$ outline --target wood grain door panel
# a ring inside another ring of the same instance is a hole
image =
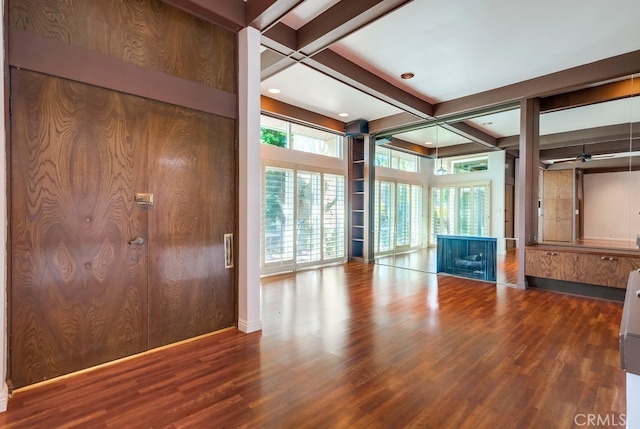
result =
[[[224,233],[234,233],[235,217],[235,152],[234,147],[235,121],[187,109],[154,102],[149,150],[153,161],[149,170],[149,180],[155,203],[150,213],[150,346],[156,347],[217,330],[233,325],[235,318],[234,270],[224,268]]]
[[[136,190],[146,188],[146,114],[142,100],[106,90],[25,71],[12,70],[11,87],[13,106],[11,134],[12,192],[11,205],[12,263],[11,286],[11,375],[14,386],[22,386],[139,352],[147,348],[146,248],[127,244],[132,236],[147,233],[146,214],[137,210],[131,197]]]
[[[11,86],[13,105],[11,141],[12,183],[11,215],[12,259],[10,310],[10,370],[14,387],[20,387],[160,346],[232,326],[235,321],[235,271],[224,267],[224,234],[235,232],[236,192],[235,121],[191,110],[26,71],[12,69]],[[135,193],[154,193],[154,206],[136,205]],[[136,235],[144,238],[144,245],[129,244]]]

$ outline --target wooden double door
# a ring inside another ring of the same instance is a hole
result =
[[[233,325],[236,311],[235,273],[225,265],[224,234],[235,232],[236,185],[235,124],[234,120],[22,70],[11,69],[11,230],[10,341],[10,376],[16,388]]]

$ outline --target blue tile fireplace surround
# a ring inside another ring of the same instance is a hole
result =
[[[496,253],[497,239],[490,237],[458,236],[447,235],[437,235],[437,272],[450,274],[465,277],[489,281],[496,281],[496,272],[497,268]]]

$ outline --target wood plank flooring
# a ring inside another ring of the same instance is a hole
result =
[[[421,249],[401,254],[376,257],[376,263],[383,265],[391,266],[432,273],[437,273],[437,248],[423,248]],[[505,254],[497,254],[496,280],[498,284],[512,285],[516,286],[518,275],[517,249],[506,250]]]
[[[263,278],[263,332],[247,335],[231,330],[14,393],[6,413],[0,414],[0,427],[9,428],[368,428],[572,428],[577,414],[623,415],[625,411],[625,376],[619,364],[618,333],[623,304],[541,290],[522,290],[495,284],[384,266],[349,264]]]

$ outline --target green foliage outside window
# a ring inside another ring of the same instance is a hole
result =
[[[286,148],[287,146],[286,132],[267,128],[261,128],[261,143]]]

